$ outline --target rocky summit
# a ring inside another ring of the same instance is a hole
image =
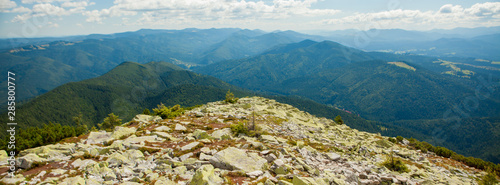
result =
[[[1,169],[1,183],[8,184],[128,184],[152,184],[156,185],[171,184],[190,184],[195,185],[218,184],[257,184],[261,185],[284,184],[303,185],[348,184],[477,184],[477,179],[486,173],[450,159],[441,157],[429,152],[424,153],[409,146],[407,140],[390,142],[388,137],[356,130],[328,119],[316,117],[291,106],[260,97],[242,98],[232,104],[222,101],[210,103],[186,112],[182,115],[172,119],[162,119],[156,116],[138,115],[131,121],[115,128],[112,132],[99,131],[75,138],[70,138],[59,143],[25,150],[20,153],[17,159],[18,170],[15,177],[7,177],[8,166],[4,163]],[[382,164],[388,161],[400,161],[407,169],[403,171],[394,171]],[[4,162],[7,155],[0,155]]]

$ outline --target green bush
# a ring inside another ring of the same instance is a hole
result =
[[[334,120],[337,124],[341,125],[344,124],[344,123],[340,115],[339,115],[335,117]]]
[[[396,138],[398,142],[401,142],[405,139],[401,136],[397,136]]]
[[[457,161],[465,163],[468,166],[483,170],[490,169],[492,174],[497,174],[495,175],[500,176],[500,164],[495,164],[491,162],[487,162],[481,159],[472,157],[466,157],[462,155],[457,154],[454,152],[444,147],[437,146],[437,147],[434,146],[426,142],[421,142],[413,138],[411,138],[407,140],[411,141],[410,142],[410,146],[411,146],[424,152],[430,151],[435,153],[436,155],[448,158],[451,158]]]
[[[497,181],[496,176],[493,171],[492,169],[491,171],[490,167],[487,171],[487,175],[486,175],[482,177],[481,178],[478,183],[480,184],[478,185],[497,185],[498,183],[498,179]]]
[[[396,139],[392,138],[394,137],[389,137],[388,140],[393,143],[397,143]]]
[[[157,106],[158,107],[153,109],[154,113],[154,115],[157,115],[163,118],[164,119],[171,119],[181,115],[184,113],[184,109],[179,106],[178,104],[171,107],[168,107],[161,103],[161,104]]]
[[[384,166],[390,170],[392,171],[396,171],[402,173],[406,172],[410,172],[410,171],[402,160],[393,156],[393,154],[392,152],[382,164]]]
[[[151,114],[150,110],[147,108],[144,109],[142,114],[149,115]]]
[[[241,133],[242,134],[248,135],[249,132],[248,129],[243,122],[238,122],[238,123],[230,125],[231,130],[233,133],[233,134],[237,136],[238,135]]]
[[[227,103],[236,103],[238,100],[238,98],[235,98],[234,94],[229,91],[231,90],[228,90],[227,94],[226,92],[225,101]]]
[[[113,130],[115,126],[121,125],[122,124],[122,120],[116,115],[114,113],[110,113],[104,120],[103,123],[99,124],[98,125],[100,129],[108,130]]]

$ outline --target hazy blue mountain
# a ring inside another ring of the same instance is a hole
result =
[[[322,33],[331,40],[332,40],[348,46],[369,51],[383,51],[401,53],[410,53],[414,54],[435,56],[442,57],[470,57],[491,60],[500,60],[499,50],[500,46],[499,39],[500,27],[482,27],[478,28],[457,28],[450,30],[441,30],[419,31],[396,29],[374,29],[365,31],[355,30],[342,30]]]

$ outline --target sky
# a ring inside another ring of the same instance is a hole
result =
[[[52,36],[84,35],[97,33],[104,34],[138,30],[143,29],[230,28],[260,29],[265,31],[284,30],[292,30],[302,32],[353,29],[365,30],[372,29],[399,29],[416,30],[449,29],[460,27],[483,27],[500,26],[500,1],[444,0],[296,0],[0,0],[0,38],[24,38]]]

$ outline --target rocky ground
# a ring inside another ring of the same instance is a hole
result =
[[[316,117],[285,104],[259,97],[241,98],[237,103],[212,102],[194,109],[174,119],[166,119],[145,115],[137,115],[133,120],[118,127],[112,132],[100,131],[76,138],[70,138],[60,143],[21,151],[18,161],[19,170],[16,177],[7,177],[7,166],[5,162],[0,169],[1,182],[7,184],[196,184],[292,184],[296,185],[311,184],[477,184],[476,179],[486,173],[449,159],[411,149],[406,140],[396,143],[389,142],[387,137],[355,130],[328,119]],[[410,172],[394,172],[380,164],[391,155],[405,162]],[[248,126],[255,125],[255,129],[246,135],[233,133],[229,125],[243,123]],[[6,152],[1,150],[2,162],[6,160]]]

